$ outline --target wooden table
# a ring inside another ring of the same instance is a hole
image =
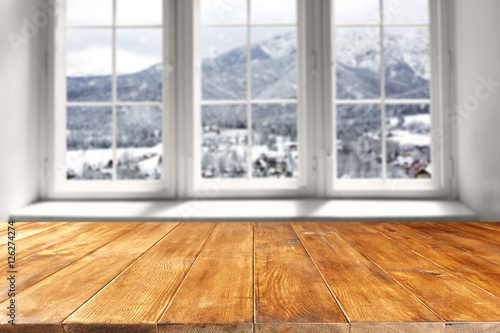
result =
[[[7,309],[13,299],[8,299],[10,284],[7,278],[7,224],[3,223],[0,233],[3,278],[0,284],[1,332],[94,332],[360,332],[500,332],[500,223],[24,223],[16,225],[15,326],[8,324]]]

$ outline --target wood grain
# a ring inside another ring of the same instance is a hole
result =
[[[122,228],[125,233],[120,237],[102,247],[81,259],[33,285],[17,295],[16,299],[18,310],[15,329],[9,326],[1,326],[5,332],[15,332],[33,324],[43,325],[47,328],[57,327],[61,333],[61,323],[66,318],[126,268],[174,227],[178,223],[123,223],[115,227]],[[5,308],[8,301],[4,301],[0,306]],[[2,315],[2,322],[6,322],[4,313]]]
[[[69,237],[60,237],[63,241],[51,247],[47,248],[21,260],[16,263],[16,268],[22,275],[22,279],[19,279],[16,284],[16,289],[18,293],[35,283],[47,277],[117,238],[130,230],[129,228],[123,228],[124,224],[110,223],[86,223],[88,231],[80,233],[75,236],[76,231],[85,231],[84,228],[75,228],[79,225],[74,225],[66,224],[63,228],[69,227],[67,233],[74,237],[67,239]],[[0,298],[2,302],[7,298],[7,291],[10,286],[2,284],[0,287]],[[36,253],[36,247],[31,250]],[[4,268],[3,272],[7,272],[7,268]],[[40,243],[36,239],[34,243]]]
[[[184,324],[170,324],[168,325],[163,325],[159,326],[159,333],[223,333],[253,333],[253,324]]]
[[[253,322],[253,223],[219,223],[212,234],[192,268],[159,322],[159,332],[172,330],[164,330],[163,326],[174,324],[243,324],[242,331],[246,331]],[[181,332],[191,332],[191,328],[185,326],[185,330],[177,330]],[[232,329],[238,330],[237,325],[231,325]],[[184,326],[176,326],[180,329]]]
[[[68,223],[66,222],[32,222],[30,223],[22,224],[16,223],[14,227],[16,232],[16,242],[22,239],[36,234],[41,233],[52,228],[54,228]],[[6,223],[3,227],[1,236],[0,241],[0,245],[7,244],[8,240],[7,238],[8,232],[7,230],[8,226]]]
[[[422,322],[417,325],[411,325],[407,323],[351,323],[350,333],[354,332],[359,333],[374,333],[378,332],[389,333],[429,333],[433,332],[438,333],[442,333],[445,328],[445,322],[439,324],[430,322],[426,323]]]
[[[374,225],[370,225],[371,227],[402,245],[429,260],[458,276],[466,280],[500,298],[500,266],[482,258],[441,241],[433,239],[426,235],[421,233],[414,229],[403,225],[396,225],[392,223],[382,223]]]
[[[418,298],[437,315],[448,322],[496,322],[500,317],[500,299],[497,298],[454,275],[386,237],[365,224],[359,223],[336,223],[331,226],[344,238],[366,256],[373,260],[376,264]]]
[[[444,333],[496,333],[500,332],[500,323],[498,322],[496,323],[447,323],[445,329]]]
[[[90,230],[100,225],[99,223],[63,223],[65,224],[60,224],[48,229],[44,228],[45,230],[39,233],[36,233],[32,235],[15,241],[16,247],[16,261],[19,261],[24,258],[71,238],[88,230]],[[7,262],[7,250],[8,244],[0,245],[0,264],[3,265]],[[2,268],[2,272],[6,270],[6,268]]]
[[[444,328],[444,322],[387,274],[337,234],[327,223],[291,223],[302,243],[313,260],[341,306],[351,325],[351,332],[408,332],[442,332]]]
[[[340,331],[348,327],[347,320],[303,247],[289,223],[256,223],[254,232],[255,270],[255,323],[260,325],[259,330],[267,323],[296,323],[308,324],[313,323],[325,323],[336,324],[329,327],[337,326]],[[281,331],[286,331],[284,327]]]
[[[493,243],[482,238],[469,233],[458,232],[454,229],[435,223],[418,223],[404,223],[403,224],[411,227],[431,237],[475,254],[483,258],[500,265],[500,245]]]
[[[85,333],[108,333],[112,332],[131,333],[142,333],[151,332],[151,324],[147,323],[138,323],[118,324],[116,323],[111,325],[107,323],[94,323],[90,325],[87,323],[73,323],[70,325],[63,326],[62,332]],[[110,325],[112,327],[110,330]]]
[[[8,228],[11,227],[12,227],[8,222],[0,222],[0,245],[6,244],[8,241],[7,237],[8,235]],[[21,227],[21,226],[25,226],[33,222],[16,222],[13,227],[15,228],[13,229],[17,229]]]
[[[312,324],[296,323],[275,323],[277,324],[269,323],[258,323],[254,325],[254,331],[260,333],[346,333],[350,332],[348,324],[341,324],[343,325],[335,324],[313,323]]]
[[[79,332],[138,332],[134,326],[138,323],[142,324],[140,332],[148,332],[155,333],[158,321],[174,295],[216,225],[215,223],[184,223],[174,230],[159,242],[85,304],[63,322],[64,331],[68,333]],[[86,330],[78,329],[83,323]]]
[[[487,228],[483,227],[485,223],[480,224],[464,223],[437,223],[437,225],[443,226],[456,230],[457,233],[466,234],[472,234],[488,241],[498,244],[500,244],[500,231],[493,228]]]
[[[469,223],[482,228],[493,230],[500,230],[500,222],[469,222]]]

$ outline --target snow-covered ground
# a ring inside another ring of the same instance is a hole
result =
[[[412,133],[411,131],[398,129],[392,129],[391,132],[392,136],[387,140],[395,141],[399,142],[401,146],[405,147],[412,146],[431,146],[431,133]],[[420,115],[404,116],[405,122],[404,124],[407,128],[413,124],[423,124],[430,129],[430,114],[418,114]],[[396,127],[398,123],[398,117],[389,118],[390,128]]]
[[[66,157],[68,174],[72,174],[74,179],[80,179],[84,173],[84,167],[90,168],[95,171],[99,171],[106,178],[112,178],[112,164],[110,164],[113,158],[112,149],[96,149],[94,150],[88,150],[68,151]],[[130,165],[137,166],[138,172],[143,179],[155,179],[155,175],[162,174],[162,167],[160,161],[162,154],[162,144],[148,148],[123,148],[117,149],[117,157],[120,165],[128,161]]]
[[[205,132],[202,136],[202,174],[206,177],[227,177],[244,178],[248,177],[248,166],[247,155],[248,149],[247,134],[247,130],[237,129],[221,129],[220,133],[212,132]],[[291,151],[289,145],[291,144],[290,140],[278,135],[275,139],[275,149],[271,150],[267,145],[252,145],[251,154],[252,166],[255,167],[255,163],[264,156],[272,159],[280,163],[286,163],[287,171],[291,173],[293,178],[298,177],[298,151]],[[255,170],[250,170],[253,175]]]

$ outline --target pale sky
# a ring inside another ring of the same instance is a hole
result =
[[[73,76],[95,74],[110,74],[112,69],[111,59],[112,29],[68,29],[67,40],[67,74]],[[117,74],[137,72],[162,61],[162,29],[117,29]],[[67,22],[68,26],[88,26],[97,25],[112,26],[112,0],[68,0],[68,9]],[[117,25],[156,25],[162,23],[162,0],[117,0]]]
[[[201,0],[201,24],[238,23],[242,24],[247,23],[247,0]],[[296,23],[296,0],[252,0],[251,5],[252,23]]]
[[[99,75],[110,74],[112,69],[111,61],[112,57],[111,47],[112,43],[112,29],[69,29],[67,36],[67,54],[66,58],[67,68],[67,75],[72,76]],[[117,74],[123,74],[136,72],[161,62],[162,56],[162,29],[148,29],[117,29]]]
[[[207,56],[214,56],[237,47],[246,46],[247,38],[246,32],[247,28],[242,27],[222,28],[224,29],[207,27],[201,29],[201,45],[202,57]],[[292,31],[296,31],[296,27],[253,27],[251,31],[251,43],[256,43],[273,38],[274,36],[283,35]]]
[[[111,74],[111,29],[69,29],[67,37],[67,75]],[[162,45],[161,32],[148,29],[123,30],[119,29],[117,35],[117,73],[129,73],[138,71],[160,62]],[[88,26],[95,25],[111,26],[113,20],[112,9],[112,0],[67,0],[68,7],[67,18],[68,25]],[[117,0],[117,25],[153,25],[162,23],[162,0]],[[201,0],[201,16],[202,24],[232,23],[247,23],[247,0]],[[295,23],[297,14],[296,0],[252,0],[252,23]],[[337,23],[378,23],[379,13],[379,0],[335,0],[335,19]],[[202,28],[202,54],[218,53],[246,44],[246,28]],[[404,22],[428,22],[428,0],[384,0],[386,20],[391,23]],[[269,27],[266,35],[278,34],[281,29]],[[260,39],[260,33],[252,38],[253,42]],[[262,29],[253,28],[254,34]]]
[[[201,24],[219,24],[223,23],[240,24],[247,24],[247,0],[201,0]],[[247,27],[216,28],[202,27],[201,32],[201,41],[202,55],[211,55],[218,54],[236,47],[246,46],[246,39]],[[251,4],[252,16],[251,23],[287,23],[292,24],[296,23],[297,10],[296,7],[296,0],[252,0]],[[268,27],[264,29],[255,27],[251,30],[252,36],[252,43],[267,39],[275,35],[294,30],[296,28],[290,27]]]
[[[67,76],[74,76],[99,75],[110,74],[112,70],[112,53],[111,49],[112,41],[112,29],[69,29],[67,35],[67,52],[66,56]]]
[[[336,23],[380,23],[380,9],[379,0],[335,0],[335,6],[334,10]],[[384,0],[384,21],[387,23],[424,23],[428,22],[428,0]]]
[[[67,25],[112,25],[112,0],[67,0]],[[117,0],[117,25],[134,25],[139,24],[154,25],[162,23],[162,0]]]

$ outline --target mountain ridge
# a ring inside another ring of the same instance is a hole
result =
[[[403,34],[398,32],[386,33],[385,68],[387,98],[422,99],[429,98],[429,46],[425,36],[425,30],[412,29]],[[350,31],[337,33],[337,99],[374,99],[380,97],[380,54],[377,41],[372,39],[363,31],[350,28],[343,28]],[[252,67],[252,99],[294,99],[297,95],[297,60],[296,35],[293,31],[251,45]],[[247,49],[243,45],[212,56],[202,59],[202,91],[203,99],[214,100],[246,99],[247,85],[246,65]],[[162,64],[155,64],[139,72],[117,76],[117,102],[158,102],[162,100]],[[111,101],[111,90],[112,82],[109,75],[67,77],[67,94],[69,102],[100,102]],[[415,45],[414,40],[421,41],[420,45]]]

